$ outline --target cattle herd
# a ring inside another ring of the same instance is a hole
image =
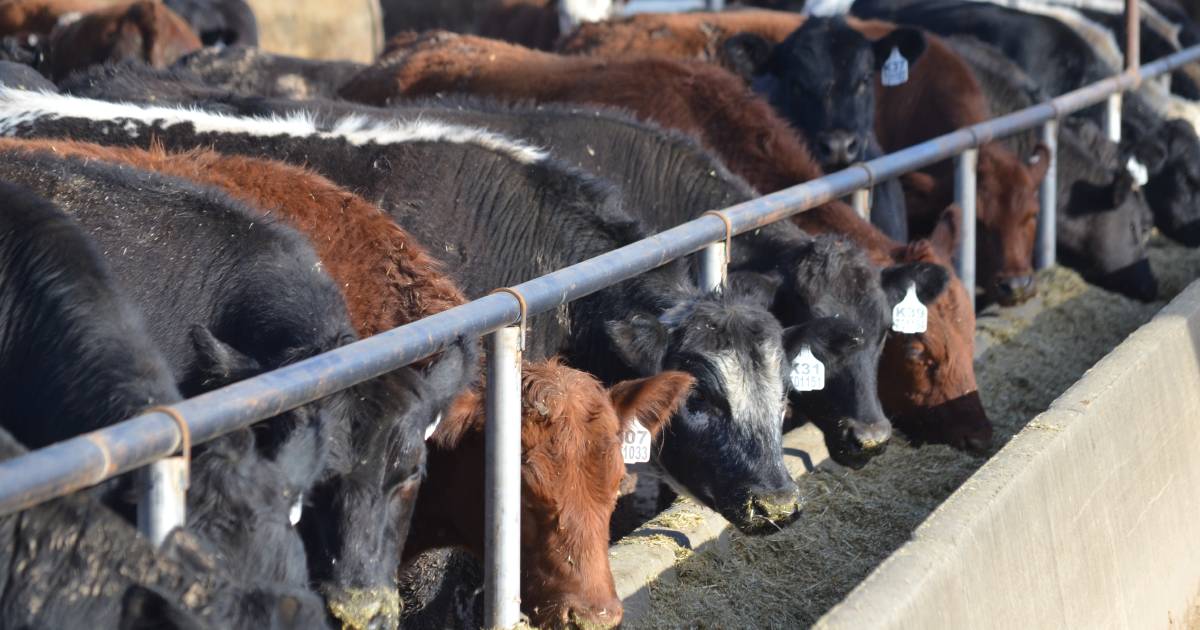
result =
[[[617,16],[621,3],[573,0],[383,0],[387,46],[373,65],[285,57],[258,50],[255,16],[244,0],[0,0],[0,458],[12,457],[345,345],[612,250],[694,218],[1045,100],[1116,73],[1125,22],[1103,11],[1028,0],[1013,6],[958,0],[864,0],[805,16],[800,3],[768,2],[721,12]],[[747,535],[767,535],[804,515],[800,493],[783,465],[782,431],[804,421],[819,427],[835,462],[859,469],[884,450],[895,427],[911,440],[986,453],[993,438],[973,370],[975,307],[1022,304],[1038,291],[1031,259],[1049,151],[1032,132],[982,144],[978,156],[978,294],[969,295],[950,267],[963,231],[950,161],[873,186],[869,221],[838,200],[733,239],[729,280],[718,292],[699,286],[688,261],[676,261],[530,320],[522,379],[521,602],[532,625],[611,628],[623,618],[607,559],[611,520],[626,471],[620,441],[636,422],[653,436],[653,468],[670,488],[710,507]],[[405,606],[398,577],[424,555],[449,546],[484,553],[484,413],[480,341],[464,337],[430,358],[194,448],[185,526],[156,548],[136,533],[137,476],[126,475],[0,520],[0,628],[442,628],[465,623],[471,612]],[[1102,106],[1065,118],[1058,129],[1057,234],[1059,260],[1101,287],[1148,302],[1158,293],[1145,251],[1152,230],[1192,247],[1200,238],[1200,64],[1190,64],[1125,95],[1119,144],[1107,138]],[[1177,0],[1151,0],[1143,8],[1142,52],[1149,60],[1200,42],[1200,27]],[[913,296],[928,308],[924,333],[893,331],[894,307]],[[812,392],[793,387],[793,362],[811,354],[825,365],[825,386]]]

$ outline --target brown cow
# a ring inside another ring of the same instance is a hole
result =
[[[754,96],[737,76],[710,64],[659,58],[612,60],[560,56],[473,37],[434,32],[421,35],[404,35],[394,39],[379,62],[347,83],[341,93],[348,98],[378,104],[406,96],[463,91],[515,100],[586,102],[629,109],[644,119],[697,136],[735,172],[761,191],[771,192],[822,176],[822,172],[801,141],[764,101]],[[904,369],[915,374],[901,378],[895,373],[880,373],[880,397],[889,415],[916,421],[916,433],[946,436],[946,442],[965,432],[978,436],[968,444],[985,444],[992,430],[977,395],[973,368],[974,314],[961,282],[956,281],[930,309],[928,333],[918,336],[893,335],[887,345],[918,344],[925,353],[908,353]],[[809,231],[845,234],[867,249],[879,266],[918,261],[842,203],[830,202],[795,217],[798,224]],[[955,369],[930,370],[926,360]],[[922,384],[923,390],[902,389],[909,384]],[[951,409],[946,406],[953,400],[968,400]]]
[[[593,377],[553,361],[523,364],[524,523],[539,524],[546,531],[523,543],[523,600],[532,613],[547,621],[570,615],[601,626],[618,624],[622,613],[607,562],[608,520],[615,506],[616,485],[625,472],[616,437],[634,417],[655,434],[665,424],[691,388],[692,377],[675,371],[615,385],[607,394]],[[363,338],[464,303],[460,290],[442,271],[440,264],[380,209],[306,169],[258,158],[229,156],[206,150],[177,153],[67,141],[0,139],[0,150],[49,150],[59,155],[118,162],[219,187],[308,235],[327,272],[342,288],[355,328]],[[483,512],[461,510],[462,505],[477,505],[452,489],[463,483],[468,493],[482,493],[483,457],[472,449],[482,446],[483,393],[478,389],[463,393],[434,436],[425,484],[438,491],[420,494],[431,517],[417,516],[410,538],[419,540],[417,551],[438,544],[462,544],[482,554]],[[538,466],[548,461],[587,473],[583,478],[558,478]],[[457,536],[447,537],[439,519],[454,512]],[[561,530],[548,526],[566,510],[572,524]],[[544,543],[563,536],[557,546]],[[565,555],[555,551],[565,548],[576,550]]]
[[[689,392],[694,379],[685,373],[667,371],[648,378],[623,382],[606,391],[595,378],[552,361],[527,365],[523,374],[522,421],[521,601],[537,627],[610,627],[619,624],[623,613],[608,564],[608,530],[621,479],[625,472],[620,449],[620,435],[635,418],[656,435]],[[459,399],[429,442],[427,483],[437,492],[421,492],[405,554],[407,558],[434,547],[464,546],[482,558],[484,535],[484,411],[481,391]]]
[[[184,55],[202,48],[201,41],[185,21],[157,0],[141,0],[129,4],[110,7],[85,14],[73,21],[65,21],[56,26],[49,35],[48,53],[43,72],[57,81],[71,72],[91,65],[128,60],[139,60],[157,67],[166,67]]]
[[[977,273],[987,298],[1008,305],[1025,301],[1035,293],[1032,265],[1038,207],[1036,190],[1048,167],[1048,150],[1039,145],[1028,166],[999,143],[984,143],[979,150],[977,193],[979,232]],[[777,45],[803,24],[805,17],[793,13],[764,11],[725,12],[721,13],[641,14],[623,20],[582,25],[559,45],[559,51],[605,57],[631,57],[649,54],[711,61],[733,69],[733,62],[726,53],[726,40],[740,33],[753,33]],[[926,34],[927,51],[911,66],[908,83],[888,88],[876,81],[876,135],[884,151],[895,151],[992,117],[984,95],[968,65],[937,36]],[[932,177],[904,176],[908,214],[913,235],[929,235],[941,212],[953,200],[953,167],[949,160],[925,169]],[[849,19],[849,25],[874,41],[887,35],[897,28],[890,23]]]

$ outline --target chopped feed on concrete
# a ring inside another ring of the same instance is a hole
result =
[[[624,627],[793,628],[811,625],[852,590],[879,563],[910,538],[910,533],[986,460],[939,445],[914,448],[899,440],[861,472],[825,466],[799,479],[801,490],[808,498],[805,516],[778,534],[756,539],[732,533],[728,544],[694,553],[676,566],[674,578],[649,585],[651,612],[639,620],[628,620]],[[991,343],[975,364],[983,401],[996,429],[995,452],[1101,358],[1200,274],[1200,251],[1187,250],[1160,239],[1152,242],[1151,261],[1160,282],[1161,300],[1147,305],[1087,285],[1074,272],[1052,268],[1038,277],[1044,307],[1031,321],[999,315],[981,318],[980,336]],[[1035,426],[1035,430],[1055,430],[1049,426]]]

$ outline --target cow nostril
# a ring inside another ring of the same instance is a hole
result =
[[[855,156],[858,150],[858,139],[852,136],[845,141],[845,152],[849,158]]]

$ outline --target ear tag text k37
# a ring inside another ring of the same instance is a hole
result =
[[[881,79],[882,85],[886,87],[892,87],[904,84],[908,81],[909,69],[907,60],[902,56],[897,48],[894,47],[882,66]]]

